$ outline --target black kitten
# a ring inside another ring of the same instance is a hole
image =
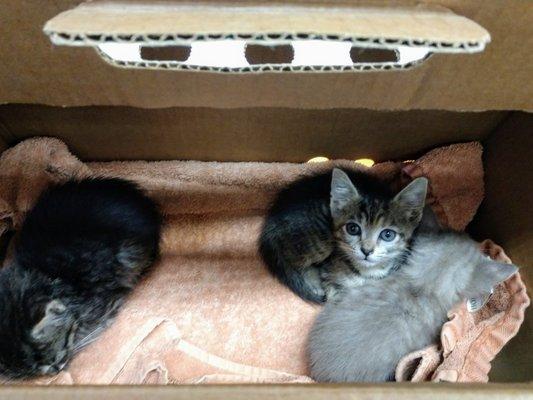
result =
[[[337,168],[329,172],[296,181],[280,192],[267,217],[260,239],[260,252],[270,271],[302,298],[314,302],[321,302],[337,298],[348,287],[361,285],[368,279],[380,279],[399,267],[405,260],[413,234],[419,222],[425,198],[426,184],[425,180],[416,180],[395,196],[388,186],[372,175],[358,170],[344,171]],[[406,217],[414,210],[418,212],[410,218]]]
[[[0,374],[10,378],[23,378],[36,375],[56,373],[66,365],[74,353],[95,339],[112,320],[118,309],[141,276],[157,257],[161,226],[161,217],[154,203],[132,183],[123,180],[102,178],[68,182],[50,189],[41,196],[24,221],[15,249],[15,256],[12,263],[0,271]]]

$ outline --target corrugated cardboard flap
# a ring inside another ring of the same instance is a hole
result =
[[[254,6],[247,5],[202,3],[167,3],[145,4],[138,2],[115,2],[104,1],[80,4],[77,8],[62,13],[47,22],[44,29],[54,44],[74,46],[93,46],[99,49],[106,60],[122,67],[196,69],[215,71],[248,72],[266,70],[324,70],[324,68],[304,68],[284,64],[223,69],[212,67],[202,68],[182,62],[131,60],[119,60],[115,62],[102,51],[104,45],[118,43],[152,46],[185,46],[197,42],[239,40],[247,44],[280,45],[301,41],[347,42],[353,46],[395,50],[403,46],[426,49],[428,53],[469,53],[482,51],[490,39],[489,33],[475,22],[441,8],[381,8],[327,7],[290,5]],[[377,65],[344,65],[336,70],[396,69],[412,67],[416,62],[399,63],[373,63]]]

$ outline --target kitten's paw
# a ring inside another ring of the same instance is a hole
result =
[[[336,303],[341,299],[343,294],[344,294],[344,290],[339,286],[335,285],[329,285],[326,289],[326,302],[331,303],[331,302]]]
[[[318,303],[322,303],[326,301],[326,293],[320,284],[309,284],[309,281],[308,284],[306,288],[306,292],[304,296],[304,298],[313,302]]]

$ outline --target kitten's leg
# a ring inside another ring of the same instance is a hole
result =
[[[325,293],[320,272],[320,266],[313,265],[303,269],[302,274],[304,280],[306,281],[308,289],[310,289],[314,295],[318,298],[325,299]]]
[[[320,272],[322,283],[324,289],[327,303],[328,302],[340,300],[343,290],[342,286],[338,283],[339,266],[334,263],[331,258],[327,258],[321,267]]]
[[[270,270],[284,283],[292,289],[297,294],[305,300],[317,303],[321,303],[325,301],[325,296],[319,271],[324,260],[330,255],[332,250],[330,241],[309,235],[308,232],[294,237],[292,232],[276,232],[276,235],[290,234],[292,239],[289,241],[282,237],[276,237],[275,240],[269,239],[263,249],[263,256],[266,260]]]
[[[351,269],[343,262],[339,260],[334,261],[330,261],[327,267],[322,269],[321,274],[326,294],[326,301],[332,301],[337,302],[342,296],[346,290],[363,285],[365,281],[365,279]]]
[[[326,301],[329,302],[337,302],[341,299],[344,292],[344,289],[339,285],[334,282],[330,281],[328,281],[325,291],[326,295]]]

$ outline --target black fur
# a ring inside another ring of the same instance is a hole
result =
[[[318,303],[325,301],[325,295],[320,283],[320,270],[327,267],[329,257],[335,248],[330,207],[330,196],[332,173],[331,171],[300,179],[294,182],[280,192],[270,208],[263,227],[259,244],[261,256],[271,272],[283,283],[305,300]],[[393,195],[389,187],[374,176],[362,171],[344,169],[364,199],[390,199]]]
[[[102,178],[68,182],[50,189],[41,196],[26,218],[17,239],[14,261],[0,272],[0,374],[9,377],[23,377],[56,372],[62,368],[76,351],[96,338],[101,330],[111,322],[119,307],[140,277],[157,257],[161,225],[161,217],[154,203],[132,183],[123,180]]]

